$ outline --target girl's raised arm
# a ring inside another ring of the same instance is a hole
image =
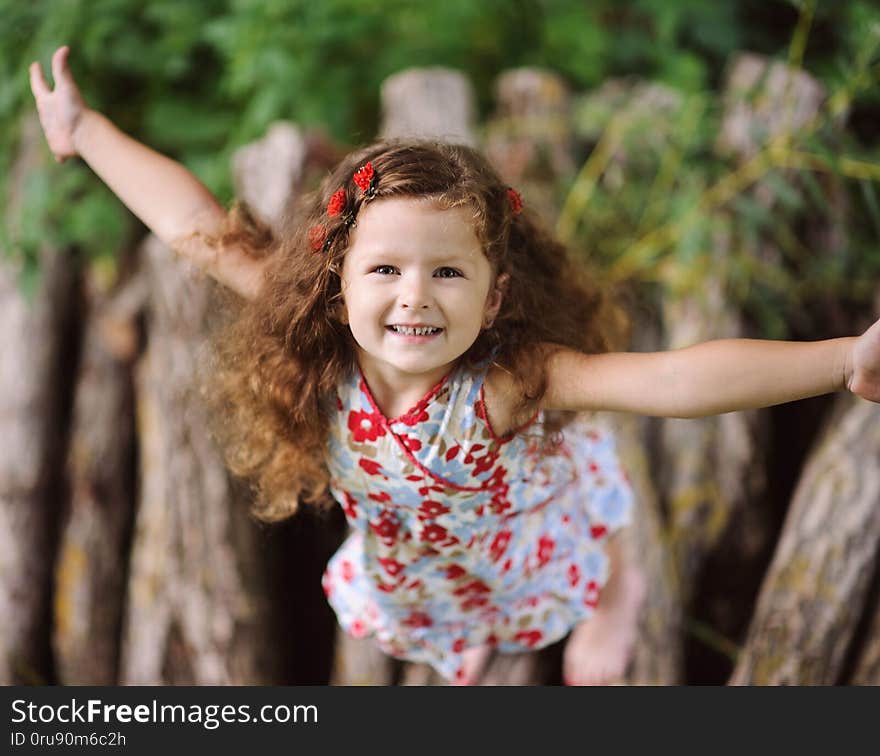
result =
[[[548,389],[542,403],[543,408],[581,411],[598,410],[625,411],[644,415],[689,418],[773,405],[845,389],[871,401],[880,402],[880,320],[861,336],[806,342],[729,339],[709,341],[682,349],[652,353],[615,353],[588,355],[561,348],[548,359]]]
[[[55,51],[52,58],[52,71],[55,82],[54,90],[48,86],[39,63],[35,62],[30,65],[30,81],[41,124],[51,151],[59,162],[79,155],[139,219],[160,239],[202,268],[220,282],[247,298],[255,298],[261,288],[265,259],[259,260],[248,257],[241,249],[225,248],[221,253],[205,240],[220,234],[226,220],[226,212],[202,183],[181,165],[125,135],[105,117],[85,105],[67,63],[69,48],[65,46]]]

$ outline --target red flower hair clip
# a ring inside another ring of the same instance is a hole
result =
[[[366,199],[372,199],[376,194],[378,178],[372,166],[371,162],[367,162],[353,174],[353,180],[357,186],[361,189]]]
[[[344,189],[338,189],[331,197],[327,206],[327,213],[329,217],[334,217],[342,213],[346,205],[346,195]]]
[[[308,234],[308,239],[310,248],[313,253],[320,252],[327,238],[327,230],[325,226],[320,224],[310,227]]]
[[[521,196],[515,189],[508,187],[507,191],[507,195],[513,215],[517,215],[521,213],[523,208],[523,204]]]
[[[348,208],[348,201],[345,189],[340,187],[331,197],[327,205],[326,212],[330,219],[343,214],[342,223],[331,232],[322,224],[311,227],[308,233],[308,240],[311,251],[315,253],[328,250],[341,227],[349,228],[354,225],[358,208],[356,204]],[[372,200],[377,195],[378,177],[373,168],[371,163],[367,162],[354,173],[352,180],[363,191],[364,201]]]

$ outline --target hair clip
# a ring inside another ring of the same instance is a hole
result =
[[[515,189],[508,187],[507,194],[510,205],[513,215],[517,215],[521,213],[523,208],[523,204],[521,196]]]
[[[342,227],[350,228],[356,225],[357,204],[349,205],[345,189],[341,188],[334,192],[327,204],[326,211],[328,217],[332,218],[342,215],[341,224],[332,231],[328,230],[322,223],[310,228],[308,234],[309,245],[312,252],[327,251],[332,245],[334,238]],[[362,190],[365,201],[373,199],[377,194],[378,177],[373,168],[371,163],[367,162],[354,173],[352,180]]]
[[[373,168],[371,162],[367,162],[353,174],[353,180],[357,186],[361,189],[364,194],[365,199],[371,199],[376,196],[377,190],[378,177]]]
[[[346,204],[346,194],[344,189],[340,188],[331,197],[327,206],[327,213],[329,217],[335,217],[344,211]]]
[[[320,252],[327,238],[327,230],[325,226],[321,224],[310,227],[308,234],[308,239],[310,248],[313,253]]]

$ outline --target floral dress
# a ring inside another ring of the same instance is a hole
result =
[[[629,521],[633,497],[627,476],[619,465],[612,435],[585,413],[564,430],[564,442],[552,453],[541,453],[538,434],[542,412],[515,435],[497,438],[486,415],[483,387],[491,356],[472,372],[458,366],[403,416],[388,420],[378,408],[359,369],[338,386],[328,445],[331,492],[342,505],[351,528],[350,535],[328,564],[321,583],[342,627],[353,637],[374,636],[381,648],[393,656],[430,664],[448,680],[460,675],[463,650],[487,643],[506,653],[537,649],[562,638],[577,623],[591,615],[610,571],[603,541]]]

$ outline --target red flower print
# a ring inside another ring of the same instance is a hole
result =
[[[512,536],[512,532],[505,530],[496,534],[490,546],[490,552],[492,560],[497,562],[503,555],[507,547]]]
[[[358,465],[370,475],[379,475],[382,468],[380,464],[374,461],[361,457],[358,461]]]
[[[309,228],[308,237],[309,245],[311,252],[315,253],[320,252],[326,239],[327,231],[323,225],[316,225]]]
[[[506,497],[495,495],[492,499],[490,505],[492,512],[497,515],[501,515],[509,509],[512,508],[512,504]]]
[[[337,393],[336,396],[336,404],[337,408],[340,412],[343,411],[344,407],[342,402],[341,399]]]
[[[419,611],[413,611],[406,619],[402,620],[402,624],[414,628],[418,628],[431,627],[433,624],[433,620],[427,613]]]
[[[420,475],[408,475],[410,476],[406,476],[406,480],[413,482],[420,481],[424,480],[424,476]]]
[[[377,589],[383,592],[388,593],[392,593],[399,587],[395,584],[376,583]]]
[[[487,637],[486,642],[488,645],[493,646],[497,645],[498,641],[497,635],[496,637],[495,633],[491,634]]]
[[[453,643],[452,648],[453,652],[460,653],[464,650],[465,646],[465,639],[459,638]]]
[[[505,574],[511,570],[512,566],[512,559],[508,558],[505,562],[502,568],[502,573]]]
[[[400,437],[403,444],[406,448],[414,452],[416,452],[420,450],[422,446],[421,441],[417,438],[405,435],[401,435]]]
[[[475,467],[472,473],[473,477],[479,475],[492,469],[498,460],[500,454],[496,451],[494,452],[490,452],[482,457],[477,459]]]
[[[482,596],[471,596],[461,603],[461,608],[463,611],[467,611],[485,606],[489,603],[489,599]]]
[[[416,425],[420,422],[428,420],[429,416],[423,407],[417,406],[411,410],[408,414],[400,416],[398,420],[406,425],[411,427]]]
[[[353,180],[358,187],[364,192],[368,190],[371,181],[374,175],[374,170],[370,162],[368,162],[356,171],[353,176]]]
[[[474,457],[474,453],[479,451],[485,448],[485,445],[481,444],[475,444],[471,446],[466,455],[464,461],[465,464],[472,464],[476,458]]]
[[[345,189],[338,189],[331,197],[328,203],[327,210],[328,216],[333,217],[337,216],[345,209],[346,201]]]
[[[366,626],[364,622],[359,619],[355,619],[350,625],[349,629],[349,633],[352,637],[357,638],[363,638],[366,634]]]
[[[580,579],[580,571],[578,567],[575,563],[571,563],[568,569],[567,573],[570,587],[575,587]]]
[[[349,413],[348,422],[348,427],[352,434],[354,441],[358,443],[362,443],[366,441],[374,441],[381,436],[385,436],[385,431],[380,414],[353,410]]]
[[[358,502],[348,491],[344,491],[344,495],[346,502],[343,508],[346,515],[349,519],[356,519],[358,515],[356,508]]]
[[[390,576],[395,577],[402,572],[405,566],[404,564],[399,562],[392,558],[379,558],[378,561]]]
[[[517,215],[522,212],[523,203],[520,195],[514,188],[508,188],[507,191],[508,200],[513,214]]]
[[[424,500],[419,509],[421,518],[433,518],[449,512],[450,508],[438,502],[430,500]]]
[[[547,536],[543,536],[539,539],[537,556],[539,566],[543,566],[551,560],[555,545],[555,541]]]
[[[415,590],[422,587],[424,585],[420,579],[416,579],[407,584],[406,588],[411,590]]]
[[[447,462],[453,459],[457,456],[461,449],[460,445],[456,445],[448,449],[446,453],[445,458]]]
[[[473,594],[486,594],[491,592],[491,589],[483,581],[475,579],[465,585],[458,588],[452,594],[458,596]]]
[[[446,567],[446,578],[449,580],[454,580],[466,574],[466,572],[463,568],[458,565],[453,564]]]
[[[444,493],[444,486],[434,485],[419,487],[418,492],[420,496],[425,497],[429,496],[431,492],[435,492]]]
[[[543,634],[540,630],[535,629],[531,630],[521,631],[514,636],[514,640],[526,644],[529,648],[533,648],[541,641]]]
[[[486,479],[484,486],[489,489],[497,487],[502,495],[506,495],[509,490],[509,484],[505,483],[505,478],[508,470],[503,466],[500,465],[494,469],[490,477]]]
[[[588,468],[589,472],[594,473],[594,474],[598,472],[599,472],[600,468],[599,467],[595,462],[591,461],[588,466]]]
[[[431,543],[437,543],[446,540],[448,536],[447,530],[443,527],[434,523],[426,525],[422,533],[421,540]]]
[[[370,528],[388,545],[392,545],[397,536],[400,525],[397,519],[392,513],[386,511],[381,514],[378,523],[370,522]]]
[[[343,560],[341,564],[341,571],[342,577],[345,582],[349,583],[353,580],[354,576],[354,568],[351,562],[347,560]]]
[[[584,605],[594,608],[596,607],[599,599],[599,591],[598,584],[593,579],[586,584],[584,598]]]
[[[385,503],[391,501],[391,496],[387,492],[383,491],[377,494],[368,494],[368,498],[374,501],[381,503]]]
[[[594,526],[591,526],[590,531],[593,538],[597,539],[601,537],[606,534],[607,530],[606,526],[602,525],[598,525]]]

